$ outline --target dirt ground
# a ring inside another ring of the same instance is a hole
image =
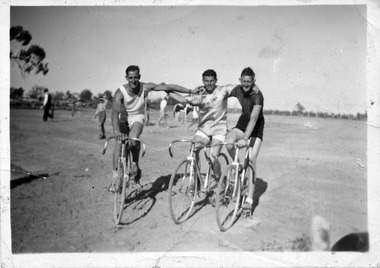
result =
[[[42,110],[10,109],[11,164],[13,169],[48,174],[47,179],[31,177],[20,173],[11,172],[11,207],[12,253],[85,252],[155,252],[159,251],[176,252],[201,251],[225,252],[246,251],[300,251],[308,249],[310,221],[314,215],[321,215],[330,222],[332,244],[347,233],[367,231],[367,185],[366,124],[362,121],[297,117],[266,116],[264,139],[258,160],[258,179],[257,186],[260,190],[259,204],[255,209],[252,219],[240,219],[228,232],[220,232],[216,223],[214,208],[209,204],[200,207],[196,214],[185,223],[177,225],[172,222],[168,213],[167,189],[171,173],[187,151],[187,146],[174,147],[174,158],[170,158],[167,148],[172,140],[180,138],[191,138],[195,131],[194,126],[187,130],[189,123],[175,122],[171,116],[169,122],[170,128],[145,127],[141,138],[147,145],[146,156],[139,161],[142,169],[142,189],[136,204],[136,218],[122,229],[115,231],[112,216],[113,203],[112,194],[106,191],[111,179],[111,161],[113,144],[102,156],[103,140],[98,139],[97,121],[93,118],[94,110],[78,111],[72,119],[70,111],[56,110],[54,121],[42,122]],[[106,135],[112,135],[110,111],[107,112]],[[233,126],[238,114],[229,114],[229,127]],[[151,111],[151,118],[154,123],[158,118],[158,111]]]

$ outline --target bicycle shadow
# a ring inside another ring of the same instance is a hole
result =
[[[124,207],[124,215],[129,218],[118,225],[121,227],[129,225],[141,219],[147,215],[155,205],[157,201],[156,195],[160,193],[167,190],[168,188],[170,177],[172,175],[168,175],[159,177],[155,181],[139,186],[135,186],[139,188],[132,192],[126,199],[126,204]]]

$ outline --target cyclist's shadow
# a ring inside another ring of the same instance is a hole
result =
[[[151,210],[155,204],[157,200],[156,196],[161,192],[166,191],[168,188],[170,177],[172,175],[166,175],[158,178],[153,182],[141,185],[137,185],[135,190],[126,198],[126,203],[124,209],[124,213],[128,215],[128,219],[119,224],[124,226],[129,225],[141,219],[147,215]]]
[[[254,201],[252,211],[253,213],[254,211],[259,204],[259,200],[261,196],[265,193],[266,189],[267,189],[268,183],[263,180],[260,178],[256,178],[255,187],[253,198]]]

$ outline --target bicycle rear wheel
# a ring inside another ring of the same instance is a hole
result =
[[[124,209],[126,197],[126,191],[127,177],[128,176],[124,175],[126,171],[125,168],[125,163],[122,163],[126,160],[125,159],[119,158],[117,170],[118,174],[118,176],[115,182],[114,205],[114,216],[115,224],[118,225],[121,221]]]
[[[198,185],[198,181],[196,178],[195,168],[189,160],[185,160],[179,164],[177,168],[172,175],[170,180],[168,192],[168,198],[170,215],[173,221],[177,224],[181,223],[188,219],[192,211],[194,206],[197,193]]]
[[[225,231],[229,229],[235,222],[240,205],[240,196],[241,194],[240,181],[239,177],[235,182],[235,175],[238,171],[236,165],[230,165],[220,178],[216,194],[216,217],[217,223],[221,231]]]

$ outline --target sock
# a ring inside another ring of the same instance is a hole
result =
[[[252,205],[253,203],[253,199],[249,197],[247,197],[245,201],[250,204]]]

